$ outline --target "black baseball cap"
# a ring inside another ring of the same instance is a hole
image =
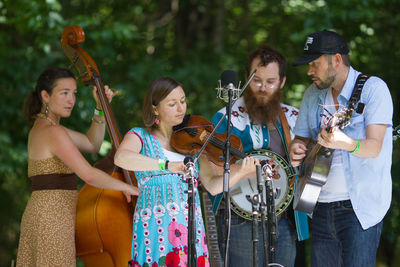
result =
[[[304,51],[302,55],[295,60],[292,64],[294,66],[306,64],[318,58],[324,54],[334,54],[338,53],[344,55],[349,54],[349,48],[347,43],[342,36],[335,32],[326,30],[322,30],[308,35],[304,47]]]

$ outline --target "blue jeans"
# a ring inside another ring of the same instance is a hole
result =
[[[328,203],[317,203],[313,214],[311,230],[311,266],[314,267],[324,266],[328,267],[333,266],[364,266],[375,266],[376,258],[376,254],[379,244],[382,227],[382,221],[376,225],[365,230],[363,230],[353,210],[350,200],[342,201]]]
[[[229,267],[240,267],[253,266],[253,252],[252,229],[252,221],[241,218],[232,212],[231,221],[231,228],[229,248]],[[275,262],[287,267],[295,266],[294,265],[296,254],[296,232],[293,225],[285,218],[281,218],[278,222],[277,238],[275,242]],[[225,227],[224,214],[224,212],[220,210],[218,216],[218,235],[222,260],[224,260],[225,244],[223,239]],[[259,240],[257,248],[258,262],[257,266],[264,266],[265,259],[264,257],[264,248],[263,244],[261,222],[259,222],[258,227]],[[267,233],[267,237],[266,241],[268,245],[268,225],[266,221],[265,229]],[[267,260],[269,255],[265,255]]]

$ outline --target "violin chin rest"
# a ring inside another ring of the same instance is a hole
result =
[[[187,126],[190,119],[191,114],[190,116],[190,114],[186,114],[183,119],[182,123],[178,124],[180,125],[173,126],[173,130],[174,132],[179,131],[186,126]]]

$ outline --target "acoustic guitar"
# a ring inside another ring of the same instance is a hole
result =
[[[312,213],[313,211],[319,196],[323,185],[326,183],[332,161],[332,158],[334,149],[327,148],[317,143],[316,143],[303,161],[300,168],[299,177],[293,202],[295,210],[301,211],[307,213]],[[345,108],[330,116],[326,122],[327,128],[327,132],[330,133],[336,128],[342,129],[349,125],[350,119],[354,110],[350,108]]]

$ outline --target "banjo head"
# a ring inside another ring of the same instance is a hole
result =
[[[250,156],[262,160],[266,160],[271,165],[273,173],[272,182],[274,192],[277,192],[275,199],[275,208],[276,216],[278,216],[287,209],[293,197],[293,186],[289,186],[292,178],[296,173],[287,161],[280,155],[268,150],[260,150],[247,153]],[[246,195],[251,195],[258,194],[257,183],[257,177],[250,177],[248,178],[243,178],[235,185],[230,189],[231,205],[231,209],[239,216],[245,219],[252,220],[253,216],[252,211],[252,204],[247,200]],[[264,182],[263,187],[263,199],[266,203],[266,188]],[[258,220],[261,221],[261,214],[258,215]],[[268,219],[266,215],[264,219]]]

